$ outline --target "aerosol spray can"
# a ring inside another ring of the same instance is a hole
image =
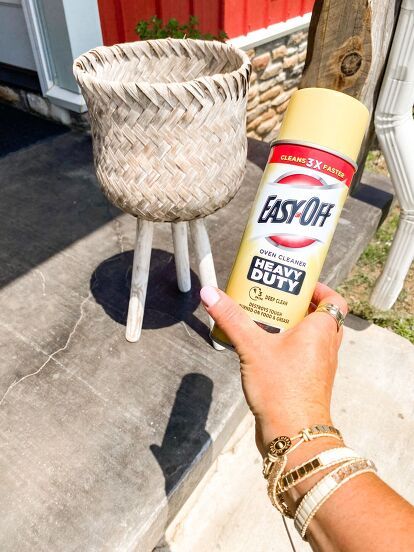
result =
[[[340,92],[321,88],[307,88],[295,92],[291,98],[277,140],[272,143],[269,157],[226,288],[226,293],[238,303],[256,323],[269,332],[276,333],[291,328],[305,317],[356,168],[356,161],[369,120],[369,113],[365,106],[357,100]],[[231,346],[227,337],[216,325],[211,332],[212,339],[222,345]]]

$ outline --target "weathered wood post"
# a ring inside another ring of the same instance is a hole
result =
[[[309,31],[308,48],[304,73],[299,87],[322,87],[334,89],[348,94],[362,101],[371,112],[371,123],[358,160],[359,169],[354,178],[353,188],[359,184],[367,154],[374,135],[374,122],[373,115],[379,92],[389,49],[401,0],[347,0],[316,0],[313,11]]]

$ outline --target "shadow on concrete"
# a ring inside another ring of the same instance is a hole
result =
[[[178,389],[161,445],[152,444],[150,448],[163,472],[165,480],[165,489],[167,497],[182,478],[184,473],[191,465],[199,453],[207,444],[211,442],[211,438],[205,427],[212,399],[213,383],[209,377],[198,373],[191,373],[184,376]]]
[[[248,147],[247,158],[249,161],[257,166],[263,171],[267,163],[270,151],[270,144],[268,144],[268,147],[264,147],[263,141],[257,140],[252,138],[248,138]],[[257,181],[257,186],[259,183]]]
[[[32,145],[39,141],[69,132],[69,128],[60,124],[35,116],[4,104],[0,104],[0,119],[3,130],[0,134],[0,158],[10,153],[14,152]]]
[[[208,342],[209,328],[193,314],[200,302],[199,293],[200,283],[197,275],[191,270],[192,290],[187,293],[181,293],[177,286],[175,264],[173,254],[159,249],[152,249],[151,261],[143,325],[143,329],[154,329],[171,326],[182,320]],[[96,269],[91,277],[90,288],[96,301],[115,322],[126,326],[133,258],[133,251],[128,251],[114,256],[102,262]]]
[[[121,213],[108,202],[98,187],[92,160],[91,138],[77,132],[66,132],[62,135],[45,140],[33,146],[8,155],[0,159],[0,187],[1,191],[0,214],[0,286],[4,286],[114,219]]]
[[[356,188],[352,192],[352,197],[367,204],[378,208],[381,212],[381,216],[378,222],[378,227],[382,225],[390,210],[393,203],[394,197],[392,190],[391,184],[389,179],[380,175],[364,172],[362,176],[362,180]],[[371,182],[375,182],[375,185],[371,185]]]
[[[357,331],[363,331],[370,327],[372,324],[372,322],[363,319],[353,315],[349,314],[346,318],[344,323],[346,327],[349,327]]]
[[[211,437],[205,428],[212,399],[213,381],[207,376],[197,373],[189,373],[183,377],[178,389],[161,445],[151,444],[150,449],[160,466],[165,479],[165,492],[169,502],[177,484],[183,480],[186,471],[190,469],[192,465],[202,450],[210,449]],[[165,540],[161,540],[155,550],[166,552],[170,549]],[[204,465],[211,465],[211,459],[202,458]],[[212,454],[208,451],[206,457]]]

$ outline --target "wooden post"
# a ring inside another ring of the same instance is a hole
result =
[[[325,87],[346,93],[362,101],[371,112],[371,123],[358,160],[359,169],[353,180],[353,188],[359,184],[366,158],[374,136],[374,124],[373,115],[379,92],[390,44],[399,10],[401,0],[316,0],[313,11],[309,30],[308,47],[303,76],[299,88],[312,87]]]

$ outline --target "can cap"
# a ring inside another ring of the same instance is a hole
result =
[[[307,142],[333,150],[356,162],[369,120],[370,115],[368,110],[361,102],[350,96],[334,90],[322,88],[304,88],[295,92],[290,100],[276,141],[291,140]]]

